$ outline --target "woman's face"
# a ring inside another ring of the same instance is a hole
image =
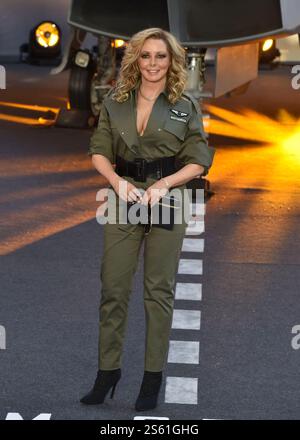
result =
[[[159,39],[150,38],[145,41],[138,59],[138,63],[140,70],[142,76],[144,80],[151,82],[158,82],[165,78],[169,67],[171,63],[171,58],[166,44],[163,40]]]

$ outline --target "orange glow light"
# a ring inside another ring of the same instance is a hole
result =
[[[273,119],[267,116],[250,109],[244,109],[239,113],[224,109],[210,104],[205,104],[205,110],[221,119],[209,118],[206,123],[205,129],[208,133],[235,138],[260,142],[260,143],[282,148],[300,163],[300,119],[293,116],[284,109],[280,109],[278,113],[277,119]]]

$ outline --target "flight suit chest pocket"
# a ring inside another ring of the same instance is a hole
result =
[[[188,121],[179,121],[174,119],[168,118],[163,128],[163,129],[172,134],[176,136],[180,141],[184,141],[187,132],[188,126]]]

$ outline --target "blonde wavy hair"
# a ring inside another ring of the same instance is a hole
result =
[[[122,59],[119,75],[112,95],[113,99],[121,103],[128,99],[130,90],[134,88],[141,79],[141,75],[138,63],[138,59],[145,41],[150,38],[160,39],[165,42],[171,58],[171,63],[167,73],[166,88],[170,103],[174,104],[181,96],[185,88],[187,79],[186,60],[185,50],[174,36],[170,33],[160,28],[148,28],[133,35],[129,41]]]

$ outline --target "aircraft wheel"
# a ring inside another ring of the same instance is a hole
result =
[[[92,69],[83,68],[76,65],[73,65],[71,69],[69,81],[69,100],[71,108],[72,109],[91,110],[91,90],[92,80],[94,73]]]

